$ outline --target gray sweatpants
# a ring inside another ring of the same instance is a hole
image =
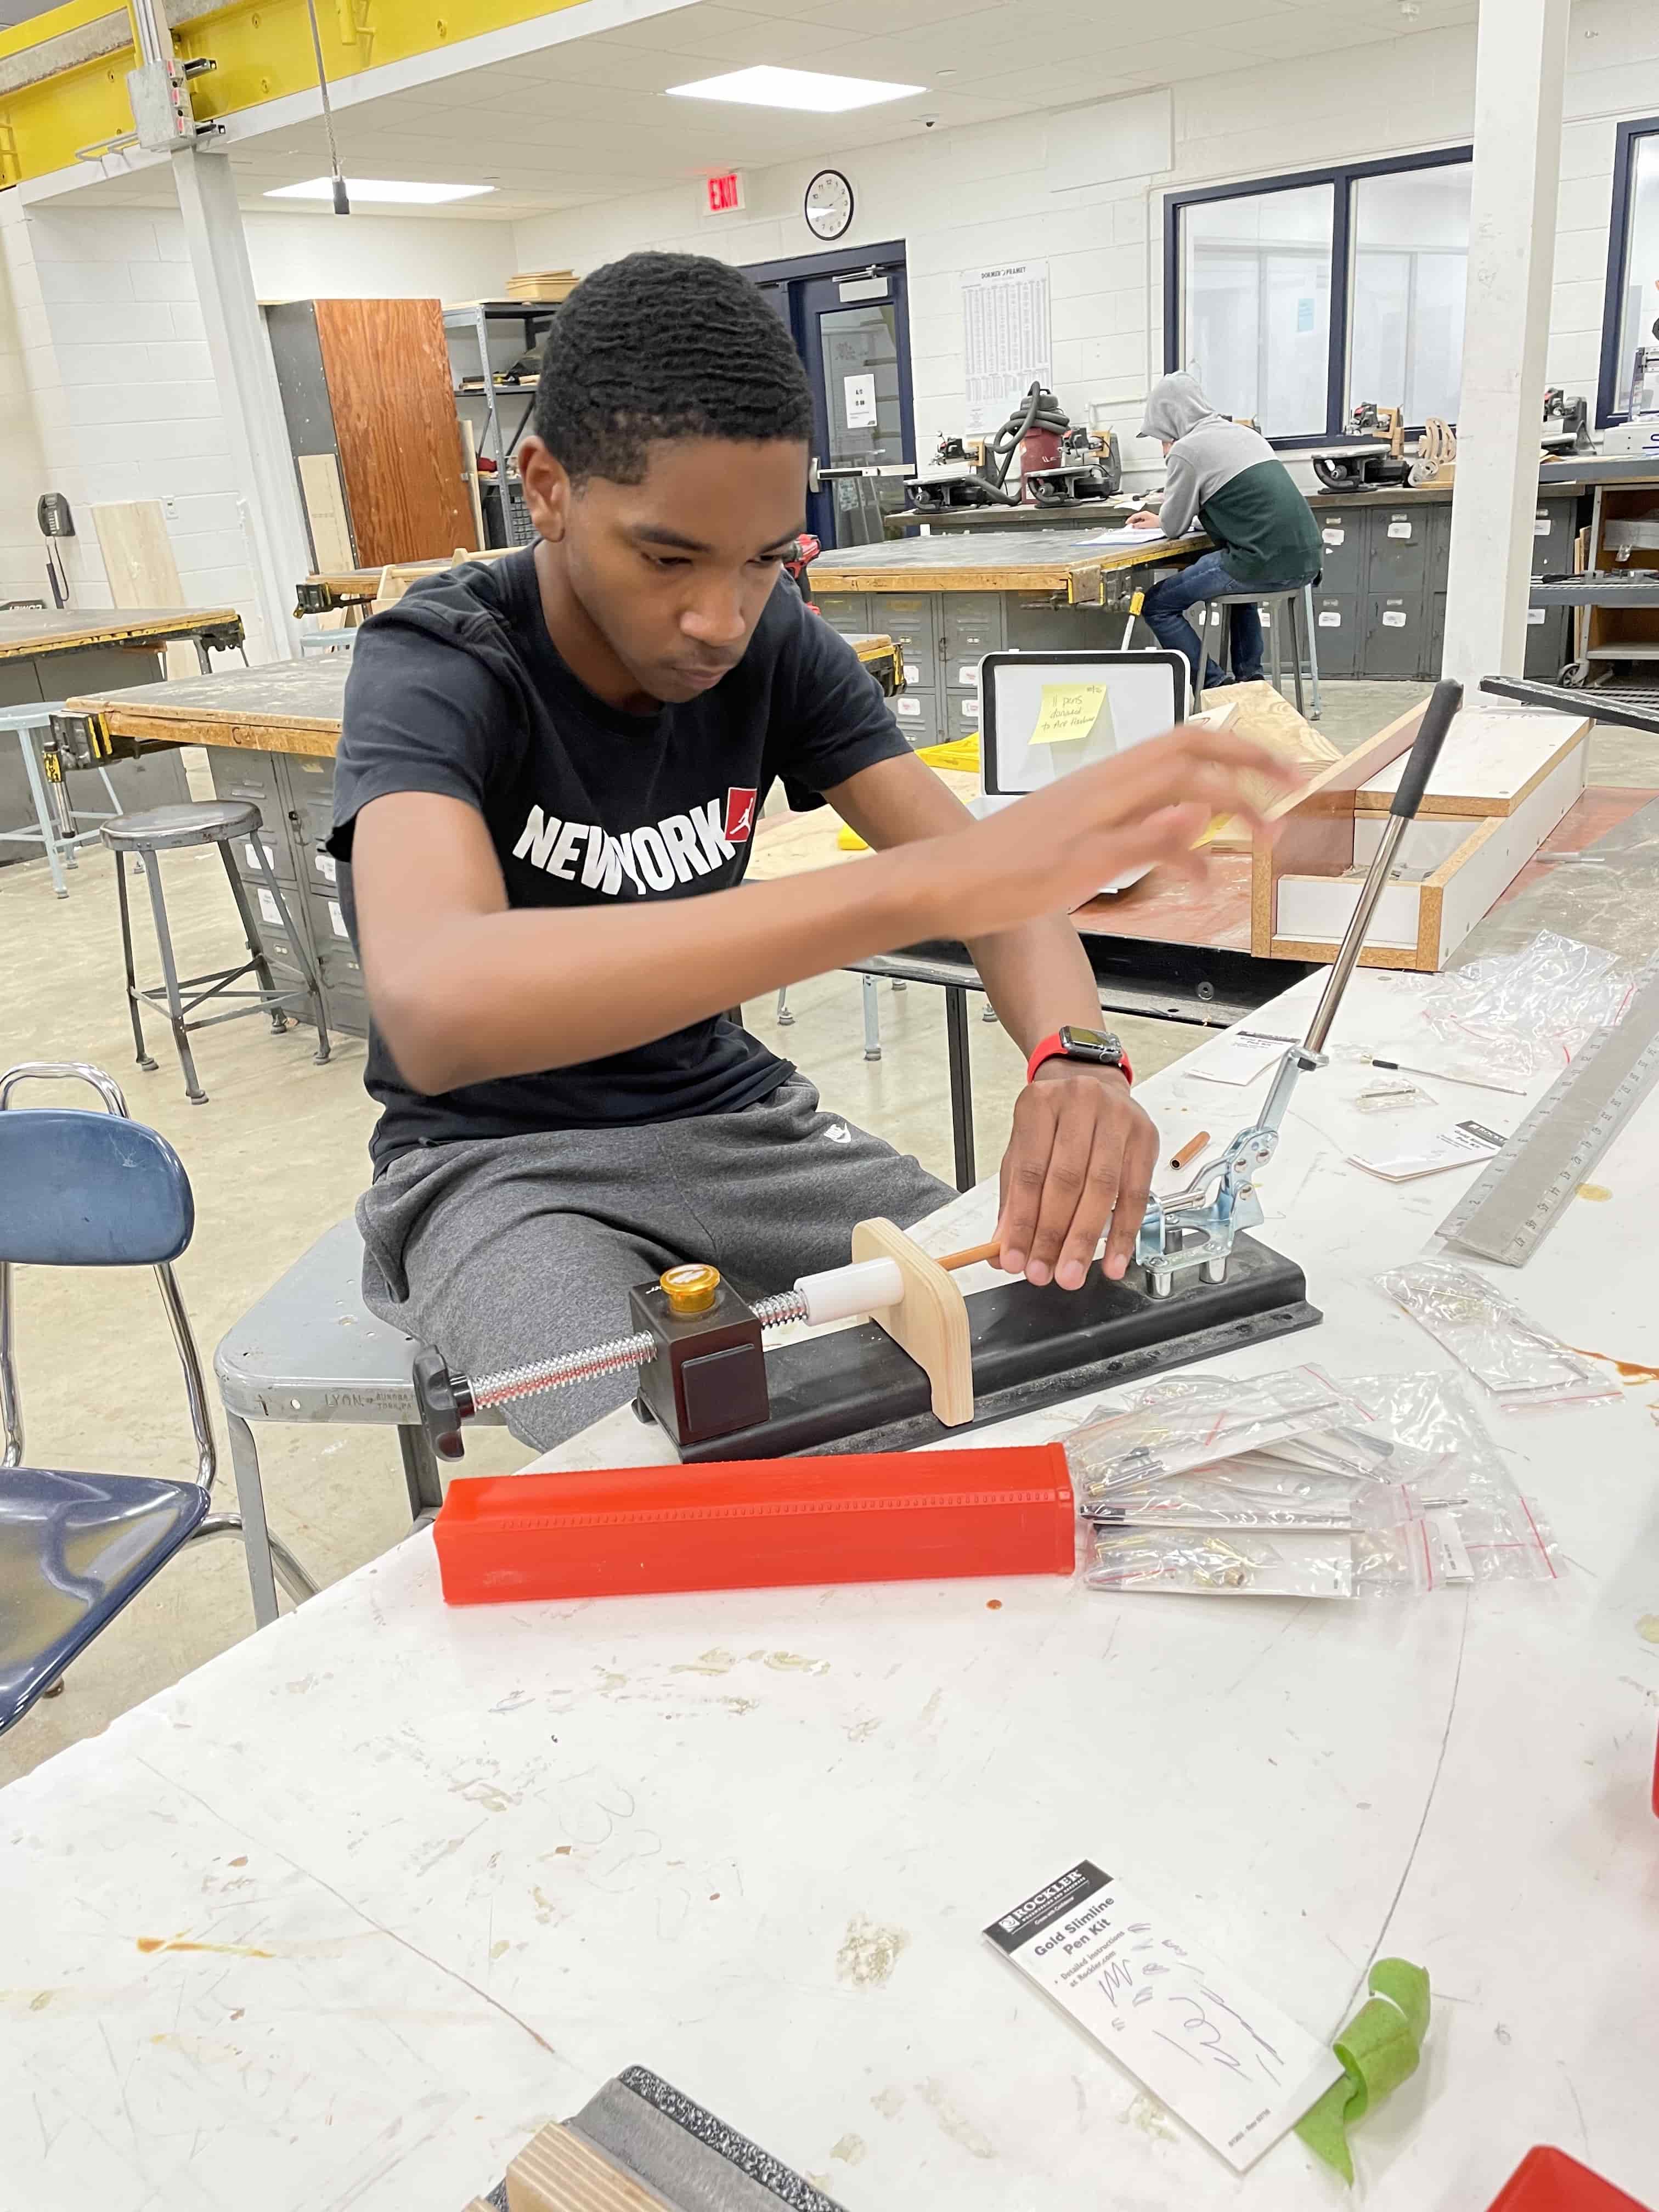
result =
[[[557,1132],[416,1148],[397,1157],[360,1199],[356,1213],[364,1240],[363,1297],[373,1311],[441,1352],[449,1366],[477,1376],[629,1334],[628,1291],[678,1262],[711,1261],[747,1297],[789,1288],[799,1275],[847,1263],[853,1224],[879,1214],[906,1228],[957,1194],[908,1157],[839,1117],[822,1113],[814,1085],[796,1075],[768,1097],[732,1114],[603,1130]],[[626,1373],[573,1385],[519,1403],[508,1415],[513,1433],[538,1449],[549,1449],[634,1395]]]

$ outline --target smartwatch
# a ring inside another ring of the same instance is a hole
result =
[[[1132,1067],[1118,1037],[1110,1032],[1067,1024],[1037,1045],[1028,1061],[1027,1081],[1033,1079],[1040,1067],[1049,1060],[1061,1057],[1090,1064],[1119,1068],[1128,1084],[1133,1081]]]

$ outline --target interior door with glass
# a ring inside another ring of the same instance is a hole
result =
[[[881,541],[883,514],[904,507],[904,482],[915,460],[904,271],[890,270],[812,279],[790,285],[793,326],[813,391],[816,427],[812,487],[809,497],[809,527],[827,547]]]

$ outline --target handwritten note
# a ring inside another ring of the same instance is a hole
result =
[[[1126,1892],[1121,1883],[1085,1859],[1070,1869],[984,1929],[989,1940],[1239,2172],[1248,2169],[1343,2073],[1332,2051],[1171,1925],[1159,1910]]]
[[[1029,742],[1031,746],[1066,744],[1084,741],[1097,732],[1110,744],[1115,739],[1106,684],[1043,684],[1039,714]]]

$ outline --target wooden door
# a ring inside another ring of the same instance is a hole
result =
[[[457,416],[440,301],[428,299],[318,300],[314,304],[318,337],[332,410],[339,459],[359,559],[365,567],[442,556],[472,543],[473,526],[463,473]]]

